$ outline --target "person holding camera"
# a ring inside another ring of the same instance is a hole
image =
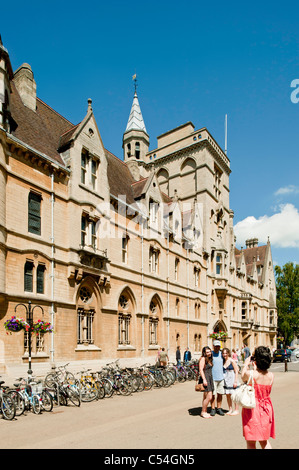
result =
[[[250,371],[253,367],[253,378],[255,393],[256,406],[252,409],[242,408],[242,417],[243,435],[247,443],[247,449],[256,449],[256,442],[260,443],[262,449],[270,449],[272,448],[269,442],[270,437],[275,439],[275,426],[273,405],[270,397],[274,376],[269,370],[271,363],[271,353],[269,347],[260,346],[255,349],[253,356],[249,356],[245,361],[241,376],[243,381],[247,382],[250,377]]]

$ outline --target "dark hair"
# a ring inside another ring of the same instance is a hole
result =
[[[231,356],[231,352],[229,348],[223,348],[222,351],[222,358],[223,356],[223,352],[226,351],[229,356]],[[225,362],[225,360],[223,357],[223,362]]]
[[[254,354],[254,361],[256,362],[257,368],[263,371],[265,371],[270,368],[271,362],[271,353],[269,348],[264,346],[260,346],[255,349]]]
[[[213,357],[212,353],[210,357],[207,357],[206,350],[208,350],[212,351],[210,347],[208,346],[204,346],[206,347],[203,347],[202,351],[202,355],[205,359],[205,362],[206,364],[209,363],[212,365],[213,365]]]

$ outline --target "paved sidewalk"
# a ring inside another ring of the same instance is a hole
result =
[[[129,397],[118,396],[91,403],[83,403],[80,408],[70,407],[55,407],[53,412],[36,416],[30,413],[11,422],[0,419],[0,431],[3,437],[0,442],[0,449],[104,449],[109,455],[116,449],[205,449],[245,449],[246,445],[242,433],[241,416],[216,416],[212,419],[205,420],[200,417],[202,394],[194,391],[195,381],[178,384],[166,389],[156,389],[135,394]],[[286,373],[275,371],[275,379],[272,394],[276,426],[276,439],[270,441],[274,449],[297,449],[299,445],[299,408],[297,403],[299,384],[299,371],[292,370]],[[227,402],[224,398],[224,409]]]

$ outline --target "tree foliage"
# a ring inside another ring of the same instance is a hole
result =
[[[288,261],[283,267],[275,266],[276,281],[277,299],[278,325],[278,334],[284,337],[285,346],[290,344],[295,337],[299,336],[299,265]]]

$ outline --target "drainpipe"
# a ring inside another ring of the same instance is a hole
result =
[[[188,247],[187,249],[187,346],[189,349],[189,331],[190,327],[189,322],[189,293],[190,295],[189,288],[189,257],[190,251]]]
[[[51,276],[50,274],[51,282],[51,322],[54,330],[54,255],[55,251],[54,240],[54,205],[55,201],[54,192],[54,173],[52,170],[51,177]],[[54,334],[52,331],[51,336],[51,343],[50,356],[52,367],[54,364],[54,350],[55,352],[54,343]]]
[[[169,263],[169,236],[170,234],[168,232],[167,243],[167,318],[167,350],[169,353],[170,343],[170,330],[169,332],[170,326],[169,316],[170,312],[170,304],[169,285],[170,266]]]
[[[141,353],[141,357],[144,357],[144,320],[145,322],[144,313],[144,240],[143,225],[144,221],[142,218],[141,229],[141,303],[142,313],[141,317],[142,333],[142,342]]]

